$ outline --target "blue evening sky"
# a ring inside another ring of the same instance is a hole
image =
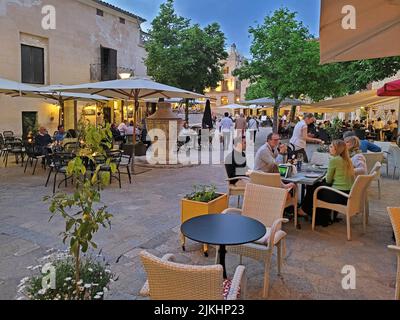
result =
[[[178,14],[191,19],[193,23],[198,23],[203,26],[213,22],[218,22],[226,36],[228,46],[233,43],[236,43],[239,51],[247,56],[251,44],[251,40],[248,35],[248,30],[249,26],[254,26],[258,23],[262,23],[265,16],[277,9],[284,6],[289,8],[290,10],[298,12],[298,19],[302,21],[310,30],[313,35],[319,35],[319,29],[320,0],[213,0],[175,0],[175,9]],[[158,13],[160,4],[165,0],[105,0],[108,2],[115,5],[132,12],[148,20],[143,26],[146,31],[152,20]]]

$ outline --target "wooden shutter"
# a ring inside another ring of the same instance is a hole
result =
[[[45,80],[44,71],[44,49],[36,47],[24,45],[21,45],[21,63],[22,81],[23,83],[40,84],[44,84]]]

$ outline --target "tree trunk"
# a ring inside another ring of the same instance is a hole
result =
[[[290,121],[293,122],[295,121],[296,112],[297,108],[297,106],[292,106],[291,110]]]
[[[279,104],[275,103],[273,113],[273,131],[274,133],[278,133],[278,123],[279,119],[278,115],[279,111]]]
[[[185,102],[185,121],[188,125],[189,123],[189,99],[186,99]]]
[[[76,290],[76,296],[79,296],[80,290],[79,291],[79,286],[78,282],[80,281],[80,256],[79,258],[80,250],[80,246],[78,246],[77,252],[75,258],[75,278],[76,284],[75,282]]]

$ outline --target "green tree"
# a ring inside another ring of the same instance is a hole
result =
[[[213,23],[207,26],[203,29],[198,24],[192,25],[190,20],[177,15],[174,9],[174,0],[166,0],[168,1],[160,6],[160,11],[157,17],[153,20],[151,29],[149,32],[149,40],[146,44],[146,50],[148,55],[145,61],[149,75],[153,77],[156,81],[181,88],[199,93],[203,93],[206,87],[216,88],[223,77],[221,60],[226,59],[228,54],[225,51],[225,38],[224,34],[217,23]],[[188,118],[188,112],[185,117]]]
[[[264,23],[255,27],[250,27],[249,31],[253,38],[250,51],[252,56],[251,61],[244,64],[242,68],[236,70],[234,74],[243,79],[250,79],[251,85],[246,96],[247,99],[269,97],[274,99],[274,131],[278,130],[278,116],[279,108],[283,100],[287,98],[299,98],[303,93],[313,98],[321,98],[326,96],[343,92],[343,85],[333,80],[337,67],[331,65],[319,66],[319,45],[317,41],[313,40],[307,28],[300,22],[296,20],[296,13],[288,11],[285,7],[276,11],[270,16],[265,17]]]

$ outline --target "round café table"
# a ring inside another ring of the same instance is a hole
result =
[[[225,264],[226,246],[240,245],[253,242],[263,237],[266,233],[266,228],[262,223],[254,219],[236,214],[209,214],[193,218],[183,223],[181,227],[181,232],[188,238],[194,241],[207,244],[219,246],[219,257],[220,263],[223,267],[223,275],[226,280],[227,277]]]

